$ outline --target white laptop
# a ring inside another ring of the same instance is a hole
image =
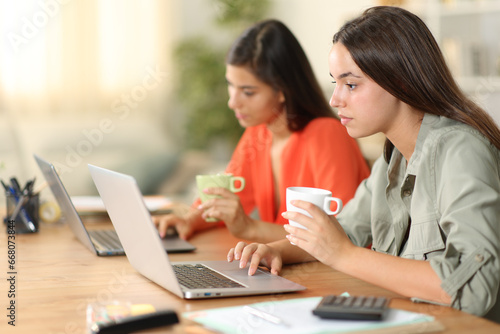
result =
[[[87,230],[73,204],[53,164],[34,154],[34,157],[59,206],[64,217],[73,233],[79,241],[91,251],[95,253],[99,256],[107,256],[124,255],[125,253],[123,248],[116,233],[112,228]],[[186,252],[196,250],[195,246],[188,242],[182,239],[176,234],[170,234],[163,240],[164,248],[167,252]]]
[[[181,298],[190,299],[280,293],[304,290],[305,287],[277,275],[272,275],[266,271],[260,269],[254,276],[249,276],[246,269],[240,269],[236,262],[229,263],[225,261],[170,262],[168,255],[162,249],[160,237],[152,221],[136,181],[133,177],[95,166],[89,165],[90,172],[125,251],[127,257],[132,266],[142,275]],[[210,279],[212,287],[200,286],[201,282],[194,283],[185,281],[194,271],[197,276],[203,276]],[[213,287],[221,283],[221,287]]]

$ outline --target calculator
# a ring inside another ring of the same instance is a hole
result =
[[[324,297],[312,312],[313,314],[322,318],[329,319],[363,320],[382,320],[388,308],[389,301],[386,297],[363,296],[353,296],[329,295]]]

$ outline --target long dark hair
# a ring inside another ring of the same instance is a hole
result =
[[[495,146],[500,149],[500,131],[494,121],[483,109],[466,97],[453,78],[436,41],[423,21],[415,15],[401,8],[388,6],[379,6],[367,9],[362,15],[346,23],[333,37],[333,43],[340,42],[347,48],[358,67],[379,85],[395,97],[414,108],[433,114],[447,117],[467,124],[478,130]],[[389,162],[394,146],[387,138],[384,150],[384,158]]]
[[[297,131],[302,129],[313,119],[317,117],[336,117],[328,103],[318,83],[307,57],[300,44],[291,31],[281,22],[277,20],[271,19],[257,23],[246,30],[233,44],[226,57],[226,64],[245,67],[253,73],[258,79],[284,94],[288,128],[292,131]]]

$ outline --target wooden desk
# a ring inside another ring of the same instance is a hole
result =
[[[500,325],[488,321],[450,308],[423,304],[415,304],[396,294],[345,275],[317,262],[289,266],[284,269],[282,275],[307,287],[306,291],[288,294],[186,301],[180,299],[137,273],[128,262],[125,256],[111,257],[98,257],[90,252],[75,239],[67,226],[50,226],[42,225],[40,233],[29,235],[16,235],[16,258],[15,269],[17,273],[16,292],[16,315],[15,328],[8,325],[7,308],[10,300],[7,296],[9,286],[6,277],[8,271],[6,233],[3,225],[0,234],[0,255],[1,271],[0,300],[1,308],[0,333],[33,333],[62,334],[85,333],[85,313],[88,302],[109,302],[113,300],[129,301],[133,303],[151,303],[157,308],[168,308],[176,310],[181,319],[181,312],[228,306],[233,306],[265,301],[338,294],[347,291],[353,295],[365,294],[386,296],[392,298],[390,306],[416,312],[427,313],[434,316],[445,328],[445,333],[500,333]],[[238,241],[224,229],[215,229],[195,236],[191,241],[199,248],[196,252],[170,255],[173,261],[202,259],[207,260],[225,260],[228,249]],[[195,324],[183,319],[181,323],[155,332],[184,333],[197,333],[204,332]]]

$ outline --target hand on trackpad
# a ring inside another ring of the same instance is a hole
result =
[[[173,226],[169,226],[166,231],[165,237],[174,236],[178,236],[178,233],[175,227]]]

